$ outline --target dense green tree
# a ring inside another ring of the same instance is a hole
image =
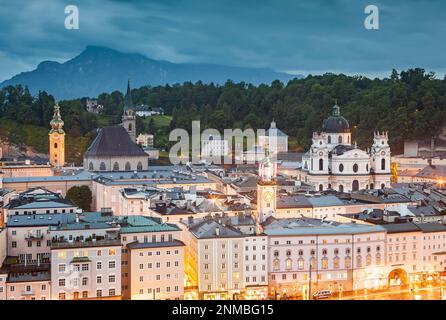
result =
[[[73,203],[84,211],[90,211],[91,209],[92,197],[92,193],[89,187],[87,186],[73,186],[67,191],[66,198],[71,200]]]

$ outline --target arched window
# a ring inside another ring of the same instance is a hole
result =
[[[286,270],[291,270],[292,266],[292,261],[289,257],[287,260],[286,258]]]
[[[331,144],[331,136],[328,136],[328,143]]]
[[[359,189],[359,184],[358,180],[354,180],[352,183],[352,190],[354,191],[358,191]]]
[[[323,190],[323,186],[321,183],[319,186],[319,191],[322,192]]]
[[[303,250],[299,250],[298,253],[299,256],[303,256]]]
[[[383,184],[385,183],[381,184],[381,189],[385,189],[385,184]]]
[[[300,270],[304,269],[304,260],[303,258],[299,258],[297,262],[298,266],[299,271]]]
[[[376,265],[380,265],[381,263],[381,255],[382,254],[378,253],[376,255]]]
[[[325,257],[321,259],[321,269],[328,269],[328,258]]]
[[[144,170],[143,169],[142,163],[140,162],[138,162],[137,166],[137,170],[140,171]]]
[[[280,251],[276,250],[274,252],[274,257],[278,257],[279,256],[279,252]]]
[[[342,172],[343,172],[344,168],[343,164],[341,163],[339,166],[339,171]]]
[[[319,159],[319,170],[322,171],[323,169],[323,161],[324,163],[323,159]]]
[[[312,269],[315,269],[316,267],[316,260],[313,256],[310,260],[310,265]]]
[[[119,171],[119,165],[116,161],[113,166],[113,171]]]
[[[351,257],[347,256],[346,255],[345,260],[344,264],[345,262],[345,267],[346,269],[351,268]]]
[[[362,258],[359,254],[356,259],[356,266],[354,267],[360,268],[362,265]]]
[[[372,263],[372,258],[370,254],[369,253],[366,257],[366,266],[370,266]]]
[[[125,171],[131,171],[131,166],[129,162],[126,162],[125,167]]]
[[[341,144],[342,144],[342,140],[343,141],[341,134],[338,138],[338,143]]]
[[[382,158],[381,161],[381,170],[386,170],[386,162],[384,158]]]
[[[358,164],[355,163],[353,166],[353,171],[354,173],[358,172]]]
[[[366,171],[369,172],[369,166],[370,165],[366,164]]]
[[[56,143],[54,143],[54,148],[57,148],[58,146],[58,144]]]
[[[132,123],[129,123],[128,127],[128,131],[131,132],[133,128],[132,125]]]
[[[280,269],[280,264],[279,259],[275,259],[273,262],[273,268],[276,272],[277,271]]]
[[[336,256],[333,260],[333,268],[335,269],[339,269],[340,261],[339,257]]]
[[[286,252],[286,256],[291,256],[291,250],[287,250]]]
[[[344,190],[344,189],[343,185],[339,185],[339,192],[343,192]]]
[[[102,162],[101,161],[99,170],[104,171],[106,170],[106,167],[104,162]]]
[[[374,189],[374,184],[372,182],[370,185],[370,189]]]
[[[89,166],[89,170],[92,171],[94,170],[94,166],[92,162],[90,160]]]

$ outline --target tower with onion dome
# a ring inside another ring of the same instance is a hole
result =
[[[61,167],[65,165],[65,133],[63,129],[64,123],[61,116],[60,111],[60,107],[56,102],[54,109],[53,117],[50,123],[51,127],[49,134],[49,144],[50,162],[53,166],[57,167]]]

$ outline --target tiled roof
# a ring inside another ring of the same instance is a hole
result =
[[[264,228],[264,233],[270,236],[291,235],[329,235],[340,234],[344,235],[385,232],[385,229],[380,226],[372,226],[363,224],[351,223],[342,223],[331,221],[324,221],[320,219],[304,218],[293,218],[291,219],[271,219],[269,223]]]
[[[121,217],[116,222],[121,225],[120,233],[136,233],[151,232],[174,231],[180,231],[181,229],[177,226],[173,224],[163,223],[161,219],[143,216],[127,216]]]
[[[114,126],[110,127],[105,127],[100,130],[97,136],[90,146],[85,154],[86,157],[115,156],[141,156],[147,157],[147,154],[138,146],[133,142],[127,132],[123,127],[119,126]]]
[[[30,273],[10,274],[7,281],[9,283],[32,282],[43,281],[50,281],[51,279],[51,273],[49,272],[38,272],[36,273]]]
[[[9,217],[8,216],[7,227],[20,227],[41,226],[56,226],[62,223],[69,223],[75,221],[75,213],[70,213],[68,214],[49,214],[27,215],[13,215]]]

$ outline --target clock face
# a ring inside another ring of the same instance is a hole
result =
[[[382,155],[384,156],[386,154],[385,151],[382,151],[381,154]]]
[[[319,156],[323,156],[323,152],[319,152]]]
[[[266,191],[263,196],[265,201],[269,202],[271,201],[273,197],[273,193],[270,191]]]

